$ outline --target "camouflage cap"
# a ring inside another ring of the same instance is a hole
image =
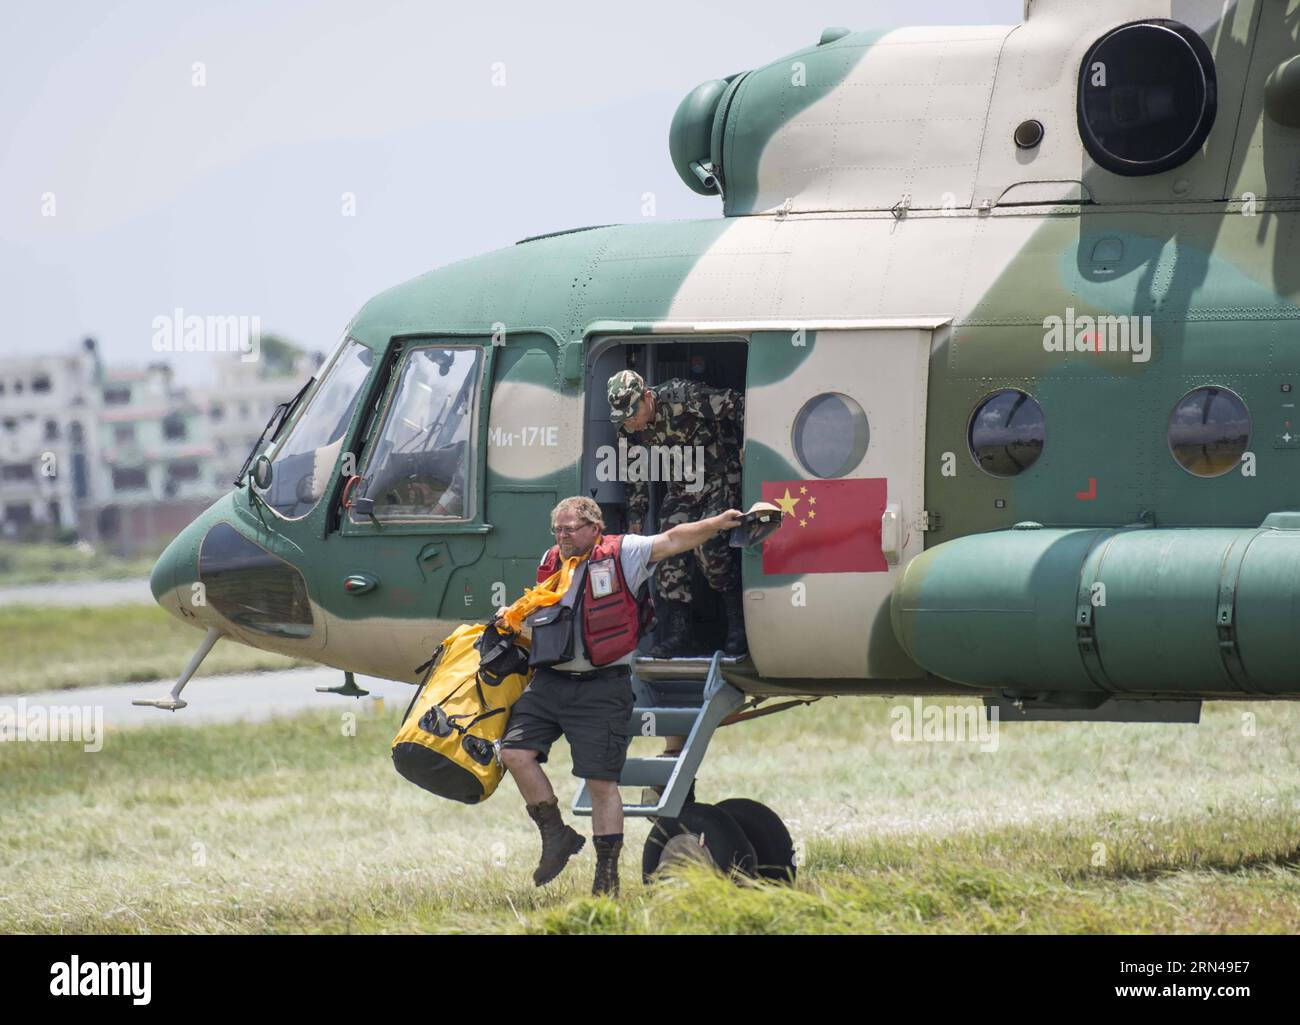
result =
[[[612,422],[619,423],[635,415],[640,398],[646,390],[644,379],[633,370],[623,370],[611,376],[608,382],[607,396],[611,409],[610,418]]]

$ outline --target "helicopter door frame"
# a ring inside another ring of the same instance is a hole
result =
[[[763,572],[763,554],[773,542],[742,554],[742,594],[751,658],[762,677],[801,678],[815,665],[821,677],[867,679],[918,679],[926,674],[899,647],[889,619],[889,596],[900,571],[925,545],[918,520],[924,511],[924,455],[930,354],[945,337],[950,315],[838,319],[632,322],[600,320],[586,329],[588,361],[610,342],[728,339],[747,341],[742,509],[763,498],[763,482],[789,481],[811,486],[814,482],[862,480],[886,491],[879,524],[870,531],[882,541],[872,573],[819,567],[816,572]],[[817,478],[799,462],[792,437],[797,414],[809,400],[827,392],[845,393],[865,409],[869,432],[866,452],[838,478]],[[803,584],[798,605],[792,601],[794,584]]]
[[[472,516],[464,518],[418,518],[375,522],[354,520],[351,508],[339,510],[338,533],[344,536],[400,536],[405,535],[486,534],[493,528],[486,518],[486,464],[491,392],[495,365],[495,348],[490,337],[481,333],[463,336],[449,331],[395,336],[389,342],[395,349],[387,354],[391,369],[381,397],[365,428],[366,434],[358,437],[353,446],[359,474],[370,469],[368,461],[373,457],[371,447],[383,433],[405,369],[412,352],[428,348],[475,349],[481,353],[478,370],[479,380],[471,413],[473,420],[471,434],[474,443],[465,498],[473,501]]]
[[[746,384],[746,457],[742,487],[744,504],[765,499],[783,506],[786,521],[758,550],[746,550],[742,558],[743,601],[751,656],[764,677],[800,678],[815,664],[818,677],[864,679],[916,679],[926,675],[899,647],[888,613],[893,586],[909,560],[923,551],[924,467],[929,362],[950,317],[925,317],[816,322],[780,322],[755,329]]]
[[[654,346],[681,343],[730,344],[746,346],[746,363],[751,340],[747,331],[731,330],[716,331],[711,325],[689,325],[657,323],[652,324],[603,321],[588,328],[584,336],[583,464],[580,470],[580,493],[592,495],[598,503],[624,504],[626,481],[602,482],[595,478],[595,453],[603,446],[617,446],[620,436],[619,427],[609,420],[609,407],[604,386],[607,371],[624,368],[615,361],[602,368],[599,361],[621,346],[638,345],[647,346],[650,365],[645,369],[648,379],[654,375]],[[656,512],[656,496],[653,487],[650,492],[649,522],[653,522]]]

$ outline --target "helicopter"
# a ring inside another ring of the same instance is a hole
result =
[[[713,860],[789,874],[790,836],[774,811],[747,799],[700,804],[691,785],[716,728],[829,695],[973,696],[1002,721],[1198,722],[1202,701],[1296,699],[1300,627],[1300,232],[1300,15],[1280,0],[1028,0],[1021,25],[824,31],[816,42],[766,65],[700,84],[678,106],[669,130],[669,157],[686,187],[721,200],[721,218],[560,230],[432,271],[375,296],[358,312],[318,375],[277,412],[232,490],[187,527],[160,556],[150,583],[161,606],[206,634],[163,708],[181,708],[180,690],[219,637],[343,669],[343,694],[356,693],[355,672],[418,684],[415,668],[456,625],[488,619],[532,583],[553,506],[569,494],[595,497],[612,533],[626,528],[626,484],[596,470],[617,438],[604,391],[610,374],[633,367],[651,384],[682,376],[744,392],[742,507],[766,501],[782,510],[776,532],[741,553],[747,656],[636,660],[633,733],[686,738],[678,753],[628,760],[621,785],[648,788],[624,812],[655,820],[644,868],[674,836],[703,834]]]

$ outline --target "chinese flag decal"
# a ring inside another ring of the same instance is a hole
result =
[[[881,518],[887,502],[887,480],[882,478],[821,480],[767,481],[762,482],[762,500],[777,505],[784,513],[782,525],[763,545],[763,570],[765,574],[802,573],[887,572],[888,568],[881,549]]]

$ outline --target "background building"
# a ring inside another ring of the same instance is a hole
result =
[[[92,500],[97,462],[98,354],[93,339],[86,339],[79,351],[69,355],[36,356],[0,361],[0,536],[11,538],[69,538],[75,528],[79,506]]]
[[[266,337],[257,362],[243,362],[238,352],[209,354],[211,386],[189,390],[176,387],[171,364],[159,361],[142,368],[104,367],[94,339],[86,339],[75,354],[0,360],[0,537],[17,540],[87,540],[124,556],[158,548],[228,489],[278,403],[291,399],[323,359],[273,337]]]
[[[218,495],[228,489],[277,405],[291,400],[322,362],[321,354],[304,352],[269,335],[261,340],[261,358],[256,362],[244,362],[235,354],[213,356],[213,385],[193,391],[194,401],[206,419],[205,437],[211,442],[214,451],[203,467],[206,482]]]
[[[101,376],[97,419],[98,445],[103,460],[91,503],[81,508],[79,523],[82,536],[124,554],[135,554],[186,523],[220,493],[212,488],[202,469],[216,451],[207,437],[200,409],[181,391],[173,388],[171,366],[157,362],[143,369],[105,369]]]

